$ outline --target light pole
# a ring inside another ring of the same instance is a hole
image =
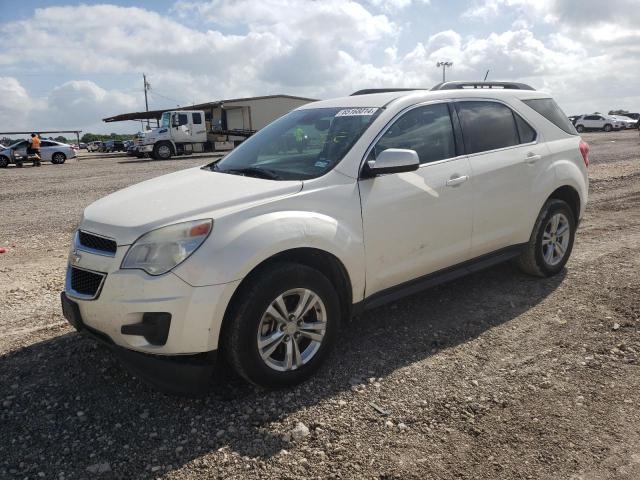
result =
[[[453,62],[444,61],[440,61],[438,62],[437,63],[437,67],[442,67],[442,81],[444,84],[445,80],[445,69],[448,67],[452,67],[453,63]]]

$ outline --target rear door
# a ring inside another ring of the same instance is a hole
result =
[[[535,177],[548,159],[547,145],[538,142],[538,135],[528,122],[504,103],[491,100],[460,100],[456,105],[461,125],[473,179],[473,217],[472,258],[513,245],[526,242],[531,234],[530,218],[533,211],[540,207],[535,191]]]
[[[366,296],[467,260],[470,252],[473,208],[469,164],[462,147],[457,124],[450,114],[452,108],[446,103],[431,103],[414,107],[401,115],[383,132],[372,148],[368,160],[375,160],[376,155],[389,148],[398,148],[416,150],[421,164],[417,171],[384,175],[359,180],[361,198],[366,257]]]

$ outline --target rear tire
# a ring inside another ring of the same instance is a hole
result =
[[[307,266],[291,263],[279,263],[259,273],[235,295],[236,301],[229,307],[222,336],[222,350],[228,362],[238,374],[250,382],[267,388],[278,388],[290,386],[306,380],[321,366],[334,342],[339,327],[341,311],[338,296],[331,282],[318,271]],[[305,311],[301,316],[298,307]]]
[[[553,276],[561,271],[570,257],[575,237],[576,221],[572,210],[565,201],[557,199],[549,199],[543,207],[536,221],[529,241],[525,249],[515,261],[522,271],[531,275],[542,277]]]
[[[576,130],[579,134],[580,133],[584,132],[584,126],[582,125],[578,125],[576,126]]]
[[[606,132],[610,132],[612,129],[612,125],[608,124],[606,124],[603,129]]]

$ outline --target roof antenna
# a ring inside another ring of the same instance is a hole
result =
[[[489,71],[488,69],[486,73],[483,81],[486,81],[489,73]]]

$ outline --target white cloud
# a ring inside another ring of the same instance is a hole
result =
[[[368,0],[371,5],[385,12],[393,13],[407,8],[414,4],[430,4],[430,0]]]
[[[578,111],[607,110],[614,96],[629,99],[637,98],[635,76],[640,69],[640,41],[629,42],[638,32],[637,26],[609,11],[596,21],[593,12],[579,12],[581,20],[564,18],[572,12],[559,0],[484,0],[465,13],[466,22],[453,22],[455,28],[426,33],[425,29],[409,28],[392,13],[403,9],[403,19],[415,9],[418,1],[334,0],[306,3],[291,0],[178,2],[169,16],[139,8],[104,5],[44,8],[35,10],[32,18],[4,23],[0,66],[7,76],[0,83],[0,127],[6,129],[19,119],[27,130],[34,125],[112,130],[118,126],[100,124],[101,117],[142,108],[141,72],[146,72],[151,82],[151,109],[224,98],[280,93],[326,98],[370,87],[428,87],[440,81],[441,72],[434,64],[443,59],[455,63],[446,75],[452,79],[481,79],[488,68],[492,79],[525,81],[548,90]],[[62,72],[95,81],[50,82],[46,89],[38,89],[38,99],[17,80],[21,72],[42,76]],[[474,19],[492,20],[507,11],[512,12],[504,29],[481,35],[473,34]],[[539,35],[535,26],[541,24],[555,32]],[[593,22],[593,28],[577,30],[580,21]],[[126,78],[121,85],[107,79]],[[198,17],[197,29],[191,19]],[[133,123],[120,126],[134,129]],[[617,21],[618,29],[609,28]]]
[[[58,128],[67,129],[86,129],[86,127],[101,128],[100,120],[105,114],[125,111],[140,107],[140,102],[130,95],[116,91],[108,91],[89,81],[70,81],[54,88],[46,97],[35,99],[29,96],[27,91],[15,77],[0,77],[0,97],[2,101],[0,105],[0,129],[5,130],[46,130]]]

